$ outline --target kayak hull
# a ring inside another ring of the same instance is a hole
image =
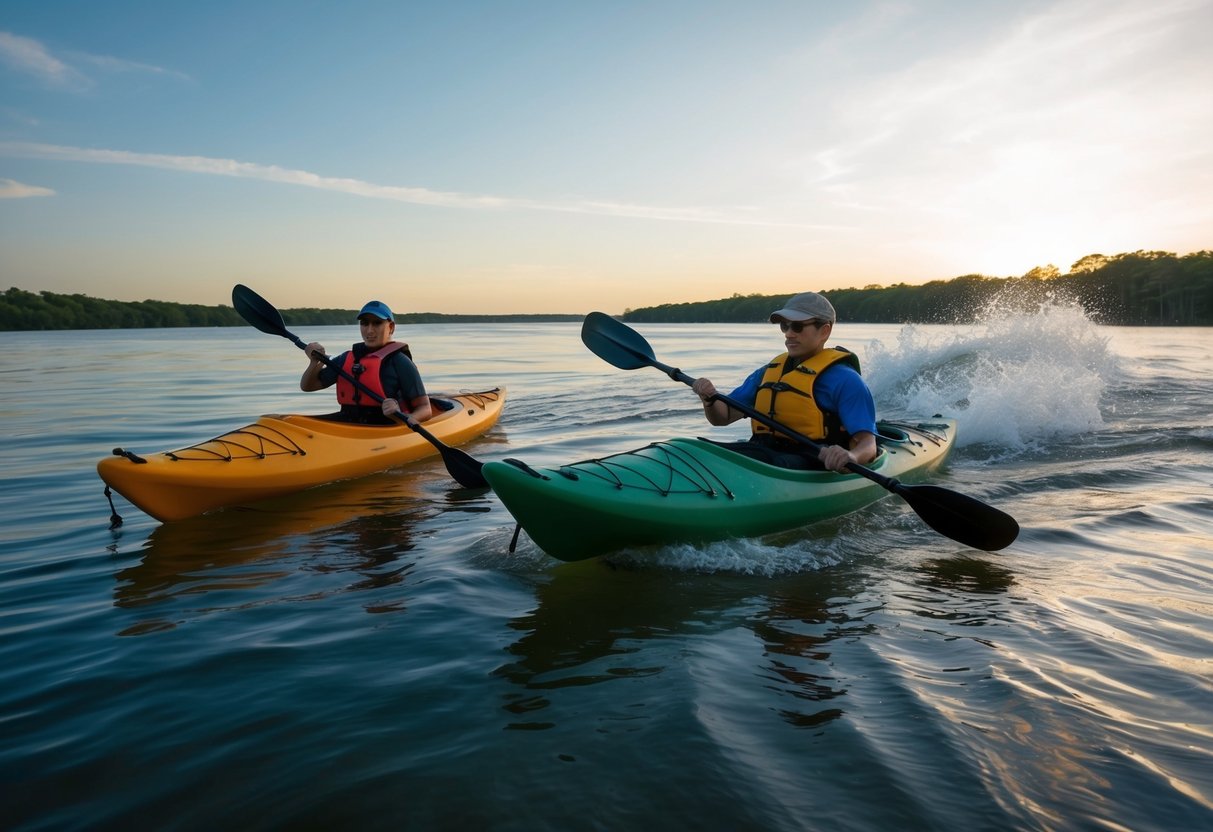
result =
[[[107,485],[149,515],[163,522],[180,520],[223,507],[248,504],[340,480],[356,478],[436,455],[437,448],[405,425],[367,426],[304,415],[263,415],[255,422],[194,446],[142,457],[119,449],[97,464],[98,474]],[[432,394],[436,406],[451,405],[423,424],[427,431],[446,445],[459,445],[483,434],[497,422],[507,394],[503,387],[474,393]]]
[[[570,562],[625,548],[676,543],[698,543],[771,534],[851,512],[889,494],[882,486],[860,475],[784,469],[758,462],[701,439],[677,438],[601,459],[588,460],[555,468],[534,469],[516,460],[486,463],[482,472],[507,509],[536,544],[551,556]],[[936,417],[928,422],[910,424],[883,422],[878,424],[880,454],[867,468],[904,482],[922,478],[943,462],[955,442],[956,421]]]

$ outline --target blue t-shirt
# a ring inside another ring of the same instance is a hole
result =
[[[862,432],[876,433],[874,399],[866,383],[854,369],[846,364],[835,363],[819,374],[813,386],[814,398],[819,408],[837,414],[844,430],[852,436]],[[768,368],[764,365],[755,371],[729,395],[738,402],[753,408],[762,377]]]

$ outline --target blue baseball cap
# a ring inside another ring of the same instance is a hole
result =
[[[367,315],[371,315],[386,321],[394,321],[392,312],[388,306],[382,302],[377,300],[372,300],[364,305],[358,315],[358,320]]]

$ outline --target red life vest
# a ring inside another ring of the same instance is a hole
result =
[[[346,353],[343,368],[345,373],[357,379],[362,385],[371,390],[381,398],[389,398],[388,394],[384,390],[380,374],[384,359],[394,353],[403,349],[409,355],[407,343],[393,341],[376,351],[365,355],[360,359],[356,359],[353,348]],[[377,404],[343,376],[339,375],[336,386],[338,404],[368,407]],[[410,412],[409,402],[399,400],[399,406],[404,413]]]

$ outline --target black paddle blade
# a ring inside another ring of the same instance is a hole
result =
[[[906,501],[926,524],[941,534],[973,548],[988,551],[997,551],[1011,544],[1018,536],[1019,526],[1012,516],[974,498],[936,486],[928,485],[906,485],[899,483],[893,490]]]
[[[439,452],[446,468],[451,477],[462,486],[466,488],[487,488],[489,484],[482,473],[483,463],[475,459],[465,452],[449,446],[444,443],[419,424],[411,419],[396,415],[399,419],[415,432],[431,443]]]
[[[656,366],[656,360],[649,344],[643,337],[626,325],[601,312],[591,312],[584,318],[581,336],[584,344],[599,357],[618,368],[628,370],[649,366]]]
[[[263,332],[289,338],[284,322],[278,310],[253,290],[241,284],[236,284],[232,291],[232,299],[234,308],[248,323]]]
[[[464,452],[443,444],[437,445],[448,473],[457,483],[465,488],[476,489],[489,487],[489,483],[482,473],[483,464]]]

